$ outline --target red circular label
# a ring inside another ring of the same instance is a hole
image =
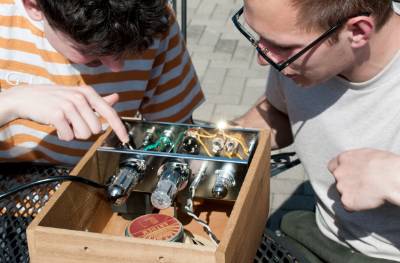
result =
[[[167,215],[159,214],[148,214],[139,217],[133,220],[128,226],[128,234],[133,237],[144,238],[146,239],[159,240],[175,241],[176,237],[180,235],[183,229],[182,224],[175,218]]]

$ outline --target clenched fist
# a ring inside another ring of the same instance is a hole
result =
[[[328,169],[332,173],[336,180],[336,187],[341,196],[341,200],[345,209],[349,211],[358,211],[372,209],[378,207],[387,202],[400,205],[400,156],[390,152],[372,149],[358,149],[345,152],[340,154],[329,162]]]

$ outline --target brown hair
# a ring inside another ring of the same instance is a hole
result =
[[[298,19],[299,24],[305,27],[306,30],[317,29],[326,30],[340,21],[344,21],[349,18],[365,13],[370,14],[376,20],[376,30],[378,31],[388,20],[393,13],[392,10],[392,0],[291,0],[295,9],[299,10]]]

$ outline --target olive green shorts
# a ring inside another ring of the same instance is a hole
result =
[[[384,263],[395,262],[395,261],[373,258],[357,252],[353,251],[349,248],[335,242],[324,236],[320,231],[316,224],[314,212],[308,211],[293,211],[284,215],[281,222],[281,230],[284,234],[283,237],[288,245],[310,263],[319,263],[323,262],[336,263]]]

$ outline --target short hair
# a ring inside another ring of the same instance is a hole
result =
[[[375,18],[377,32],[388,20],[393,13],[392,10],[392,0],[291,0],[293,7],[299,11],[298,16],[298,23],[303,26],[306,30],[315,29],[326,30],[334,25],[351,17],[367,13]]]
[[[37,0],[38,5],[49,24],[52,28],[65,34],[75,42],[86,47],[82,52],[86,54],[97,56],[105,56],[112,55],[119,56],[127,53],[135,53],[142,52],[150,47],[153,43],[155,38],[160,37],[162,33],[168,31],[170,10],[167,6],[167,0],[60,0]]]

